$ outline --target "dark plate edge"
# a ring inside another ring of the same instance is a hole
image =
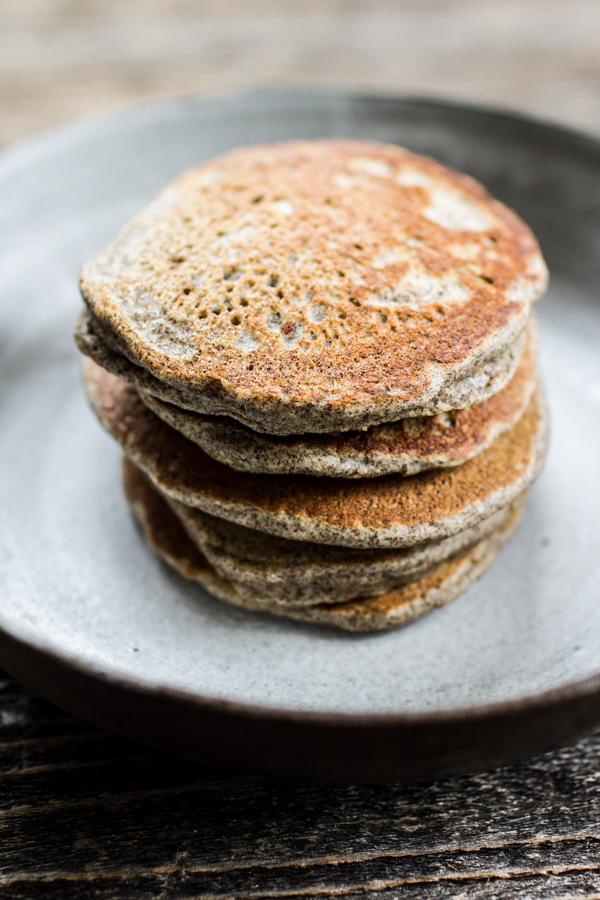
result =
[[[600,138],[580,129],[536,115],[497,106],[415,93],[399,94],[393,91],[328,87],[322,88],[307,85],[280,89],[269,87],[255,87],[250,90],[229,89],[196,93],[175,93],[169,96],[126,102],[108,110],[78,116],[73,119],[47,127],[35,133],[16,140],[0,149],[0,178],[4,173],[1,169],[30,163],[33,156],[60,146],[78,136],[87,137],[90,132],[101,131],[107,124],[129,119],[132,115],[147,116],[167,107],[205,105],[218,105],[258,99],[268,102],[273,100],[304,101],[311,99],[401,103],[407,106],[419,106],[442,111],[481,115],[518,126],[534,127],[541,132],[574,141],[600,155]]]
[[[484,770],[519,762],[594,732],[600,724],[600,674],[522,699],[446,712],[356,714],[286,710],[203,697],[179,689],[153,688],[34,645],[0,628],[0,661],[7,671],[31,690],[86,721],[161,750],[215,766],[282,777],[351,783],[374,783],[425,780]]]

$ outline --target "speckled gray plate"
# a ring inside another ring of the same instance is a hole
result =
[[[330,779],[380,780],[434,777],[520,759],[600,726],[600,144],[592,139],[518,117],[440,103],[343,94],[294,92],[179,100],[143,106],[111,117],[80,124],[10,149],[0,159],[0,663],[32,688],[82,717],[183,755],[276,774]],[[552,290],[538,308],[542,329],[542,360],[553,421],[551,453],[520,530],[487,576],[459,600],[401,631],[358,637],[229,608],[172,573],[151,554],[130,518],[119,484],[119,451],[95,421],[82,396],[78,358],[71,335],[80,301],[76,282],[80,265],[167,181],[185,168],[236,145],[267,140],[336,135],[395,141],[470,173],[523,215],[539,236],[552,273]]]

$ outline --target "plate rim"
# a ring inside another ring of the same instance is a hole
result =
[[[332,710],[306,710],[250,703],[202,694],[188,689],[150,683],[124,672],[103,671],[102,666],[49,645],[40,637],[20,634],[0,612],[0,663],[10,660],[6,669],[38,693],[68,709],[70,705],[56,699],[56,691],[40,686],[39,673],[45,663],[69,671],[79,678],[90,679],[109,691],[138,697],[155,698],[194,708],[200,713],[215,714],[243,722],[258,721],[281,726],[293,725],[304,726],[312,733],[326,727],[367,733],[382,728],[407,735],[425,728],[443,731],[445,727],[500,723],[512,717],[526,719],[539,712],[546,721],[561,710],[565,712],[565,736],[561,739],[552,738],[549,743],[538,740],[539,751],[590,732],[600,724],[600,667],[591,675],[522,697],[442,710],[371,712],[344,712]],[[600,138],[581,130],[536,116],[487,105],[425,95],[399,93],[391,91],[309,86],[279,89],[269,88],[181,94],[129,103],[117,109],[93,114],[51,127],[13,143],[0,151],[0,183],[16,169],[34,164],[37,158],[70,146],[75,141],[92,137],[109,125],[125,122],[133,116],[154,117],[187,106],[214,106],[261,100],[267,105],[272,102],[351,101],[396,103],[400,106],[424,107],[444,113],[451,111],[486,117],[519,127],[534,128],[542,134],[552,134],[590,153],[600,162]],[[579,702],[587,702],[587,710],[575,715],[576,723],[566,713]],[[441,767],[442,775],[475,770],[452,765],[448,768]],[[530,749],[523,747],[512,761],[531,755]]]
[[[426,710],[410,712],[341,712],[333,710],[312,710],[269,706],[201,694],[188,689],[164,685],[154,686],[143,678],[137,679],[132,675],[104,669],[93,661],[87,662],[82,658],[67,653],[9,630],[0,619],[0,642],[12,642],[31,649],[57,664],[102,681],[116,688],[151,695],[158,694],[217,711],[227,711],[233,714],[276,720],[282,719],[299,722],[328,723],[353,726],[404,725],[427,725],[445,722],[462,722],[527,711],[533,706],[541,708],[553,708],[566,702],[597,694],[600,700],[600,669],[584,678],[522,697],[471,706],[455,707],[448,710]]]
[[[345,99],[354,101],[399,103],[487,116],[492,119],[509,121],[516,125],[531,126],[580,143],[600,156],[600,137],[584,130],[540,115],[497,105],[415,92],[403,93],[392,90],[328,86],[321,87],[309,84],[286,88],[254,87],[247,90],[235,88],[202,92],[175,92],[165,96],[126,101],[110,109],[83,114],[48,126],[11,142],[0,149],[0,178],[4,176],[3,168],[27,163],[27,156],[42,152],[80,135],[102,129],[105,125],[129,118],[134,115],[150,115],[164,109],[190,105],[216,105],[244,100],[308,100]]]

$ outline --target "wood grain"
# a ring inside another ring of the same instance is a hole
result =
[[[595,0],[425,0],[125,0],[0,0],[0,145],[66,119],[108,109],[143,98],[185,92],[219,91],[260,85],[340,84],[419,94],[432,94],[519,109],[600,133],[600,4]]]
[[[410,898],[600,897],[600,737],[594,737],[523,765],[438,782],[407,785],[347,786],[285,782],[249,775],[232,774],[163,756],[82,723],[33,696],[7,677],[0,684],[0,897],[23,898],[219,898],[357,897]]]

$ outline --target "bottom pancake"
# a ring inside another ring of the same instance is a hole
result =
[[[226,580],[235,583],[237,592],[252,599],[258,597],[263,601],[295,606],[342,602],[361,596],[375,596],[415,580],[438,564],[467,549],[502,526],[510,515],[514,506],[524,502],[524,496],[468,529],[447,538],[407,548],[388,550],[353,549],[281,538],[235,524],[179,503],[162,494],[180,520],[188,534],[218,574]],[[123,459],[123,475],[125,483],[139,471],[127,457]]]
[[[129,463],[125,471],[124,484],[127,498],[146,535],[147,540],[163,559],[172,565],[186,578],[197,581],[213,595],[234,605],[254,611],[260,611],[301,621],[333,626],[352,631],[377,631],[404,625],[453,600],[474,583],[490,567],[499,551],[515,531],[522,514],[523,502],[516,504],[496,530],[462,552],[439,564],[415,580],[375,597],[353,599],[346,602],[296,606],[266,600],[240,592],[236,583],[220,576],[187,533],[178,517],[144,474]]]

